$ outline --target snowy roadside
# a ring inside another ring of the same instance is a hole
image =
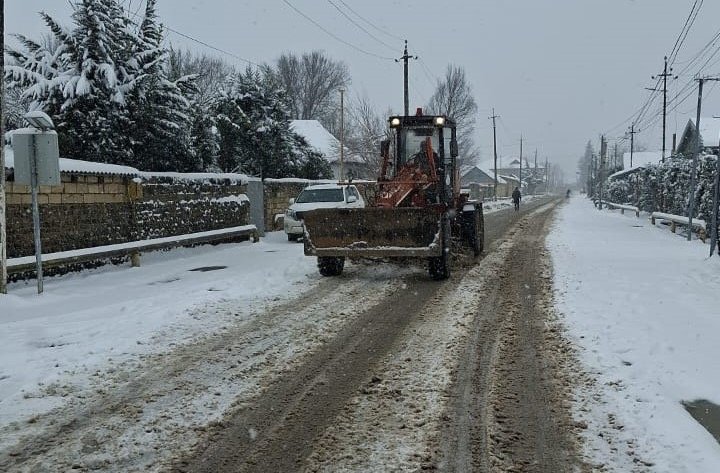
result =
[[[716,338],[720,330],[717,301],[720,290],[720,260],[707,260],[708,247],[698,242],[687,243],[677,235],[655,228],[646,220],[610,211],[598,212],[587,199],[576,197],[562,207],[548,240],[554,265],[556,300],[571,339],[579,348],[579,357],[587,372],[584,382],[578,389],[574,408],[579,422],[586,423],[587,456],[605,471],[695,472],[702,471],[720,471],[720,447],[711,435],[686,412],[680,402],[703,399],[720,404],[720,367],[716,362],[720,352]]]
[[[513,207],[513,203],[511,198],[499,198],[498,200],[494,200],[488,199],[483,201],[483,210],[485,214],[492,213],[511,208]],[[541,199],[547,197],[546,195],[531,195],[523,196],[522,203],[528,203],[538,199]]]
[[[208,305],[230,305],[246,310],[286,300],[317,285],[320,279],[316,272],[314,259],[305,257],[301,245],[288,243],[283,232],[269,233],[261,242],[199,247],[146,254],[142,267],[113,266],[46,279],[44,295],[37,297],[33,282],[10,284],[8,295],[0,299],[0,394],[0,427],[17,420],[43,413],[66,402],[67,395],[54,387],[69,385],[85,388],[97,371],[103,371],[136,359],[142,355],[163,351],[219,330],[235,317],[232,311],[214,311],[211,317],[198,317],[195,309]]]

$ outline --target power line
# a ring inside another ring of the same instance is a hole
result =
[[[304,13],[293,5],[287,0],[282,0],[285,4],[297,13],[313,24],[328,35],[337,41],[362,53],[371,56],[381,59],[393,61],[395,59],[388,57],[379,55],[365,50],[355,45],[344,40],[336,35],[325,28],[319,23]]]
[[[704,0],[695,0],[690,12],[670,54],[670,64],[673,64],[681,47],[685,40],[697,17]]]
[[[357,22],[353,19],[346,13],[336,4],[332,0],[328,0],[328,4],[329,3],[343,16],[354,25],[360,29],[373,39],[379,43],[394,51],[398,48],[392,46],[378,38]]]
[[[381,33],[391,38],[401,41],[405,39],[398,36],[388,32],[382,29],[377,26],[372,22],[366,19],[358,13],[343,0],[339,0],[346,8],[361,20],[363,21],[371,27]]]
[[[162,24],[163,28],[173,33],[210,49],[241,61],[246,63],[257,67],[261,67],[260,64],[242,57],[230,52],[210,44],[174,29],[167,26],[168,25]],[[141,27],[139,25],[129,18],[128,19],[135,27]],[[137,13],[133,13],[134,18],[138,18],[141,16]]]

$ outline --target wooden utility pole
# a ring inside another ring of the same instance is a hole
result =
[[[497,153],[496,126],[496,119],[500,117],[495,114],[495,110],[493,107],[493,114],[490,118],[493,122],[493,139],[494,161],[494,200],[497,200],[497,188],[498,184],[497,163],[498,158]]]
[[[403,61],[404,65],[404,115],[409,117],[409,88],[408,84],[409,78],[409,64],[408,66],[409,59],[417,59],[417,56],[412,56],[408,54],[408,49],[407,40],[405,40],[405,44],[403,56],[401,58],[394,60],[397,62]]]
[[[672,76],[672,68],[668,68],[668,59],[666,55],[664,58],[664,66],[663,73],[659,74],[656,76],[652,76],[653,79],[662,78],[663,82],[663,122],[662,145],[662,161],[664,162],[665,158],[666,148],[666,128],[667,106],[667,78]],[[677,76],[673,77],[677,79]]]
[[[695,200],[695,194],[697,167],[697,163],[701,152],[702,142],[700,131],[700,126],[703,88],[704,82],[709,81],[720,81],[720,78],[714,78],[706,77],[695,79],[699,82],[698,89],[698,97],[696,121],[696,134],[695,151],[694,149],[691,171],[691,179],[688,201],[688,231],[687,240],[690,241],[692,237],[692,222],[694,214]]]
[[[6,205],[5,182],[4,133],[5,112],[4,108],[4,85],[0,91],[0,294],[7,294],[7,245],[6,240],[7,236],[6,225]],[[0,80],[4,80],[4,0],[0,0]]]
[[[630,128],[629,135],[630,133],[630,168],[634,167],[633,166],[634,141],[634,135],[638,133],[638,132],[635,128],[635,124],[633,123]]]
[[[545,163],[545,170],[546,194],[550,193],[549,192],[549,178],[548,163],[548,159],[546,156]]]
[[[522,189],[522,176],[523,156],[523,137],[521,133],[520,138],[520,149],[519,170],[519,189],[523,190]]]
[[[342,182],[344,179],[344,95],[345,89],[343,88],[339,88],[340,96],[340,109],[341,113],[340,118],[340,161],[339,182]]]
[[[718,247],[718,213],[720,210],[720,156],[717,156],[716,163],[716,169],[714,181],[713,201],[712,206],[711,232],[710,253],[710,257],[712,257],[717,248],[720,255],[720,247]]]

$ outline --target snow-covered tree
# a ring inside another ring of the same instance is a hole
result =
[[[334,60],[321,51],[313,51],[299,56],[293,53],[286,53],[281,55],[274,67],[267,68],[266,73],[271,74],[286,92],[291,119],[317,119],[332,133],[337,136],[339,89],[347,86],[350,82],[350,75],[346,64],[341,61]]]
[[[367,97],[357,97],[349,102],[345,131],[345,143],[348,150],[353,154],[360,157],[367,167],[369,177],[379,176],[381,167],[380,145],[381,141],[390,137],[390,131],[387,125],[387,117],[391,114],[380,115],[372,105]]]
[[[218,165],[224,171],[237,170],[263,178],[292,177],[326,177],[329,169],[316,153],[312,152],[307,144],[290,130],[290,114],[285,93],[272,76],[253,69],[249,69],[232,77],[218,102],[215,121],[219,140]],[[303,176],[303,173],[313,174]]]
[[[450,64],[447,68],[444,78],[439,82],[427,106],[428,113],[435,114],[443,114],[455,120],[457,124],[457,138],[460,155],[458,159],[461,168],[467,168],[479,160],[479,152],[474,141],[474,133],[477,111],[477,106],[470,83],[468,82],[464,68]]]
[[[162,46],[162,30],[155,13],[156,0],[148,0],[142,21],[137,25],[127,18],[119,0],[75,0],[73,4],[73,30],[67,29],[45,13],[41,16],[52,33],[53,41],[36,42],[24,36],[18,36],[22,48],[7,50],[14,63],[6,68],[10,87],[19,88],[30,101],[30,108],[43,110],[53,117],[59,133],[61,153],[65,156],[94,161],[135,165],[146,170],[192,170],[200,168],[191,150],[187,131],[189,127],[187,95],[193,93],[193,83],[188,77],[172,82],[168,80],[165,66],[167,52]]]
[[[194,76],[183,76],[173,80],[169,80],[167,67],[168,51],[162,47],[163,31],[156,14],[156,0],[147,0],[145,14],[137,34],[132,64],[135,68],[136,83],[130,94],[127,102],[129,114],[132,124],[131,134],[133,141],[133,163],[140,168],[159,171],[172,171],[189,172],[203,170],[202,162],[193,150],[191,138],[189,133],[192,121],[190,98],[197,92],[194,81]]]

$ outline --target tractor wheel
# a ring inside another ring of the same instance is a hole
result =
[[[472,247],[475,257],[479,256],[484,250],[484,215],[479,211],[475,211],[473,217],[473,229],[471,239]]]
[[[443,256],[439,257],[434,257],[429,259],[429,273],[430,277],[434,280],[442,280],[446,279],[450,277],[450,260],[449,256],[446,252]]]
[[[327,277],[334,276],[338,276],[343,273],[345,258],[343,257],[318,257],[318,266],[320,274]]]
[[[475,257],[478,257],[482,252],[484,248],[484,220],[481,211],[477,210],[471,212],[466,212],[463,214],[462,229],[463,244],[472,250]]]

